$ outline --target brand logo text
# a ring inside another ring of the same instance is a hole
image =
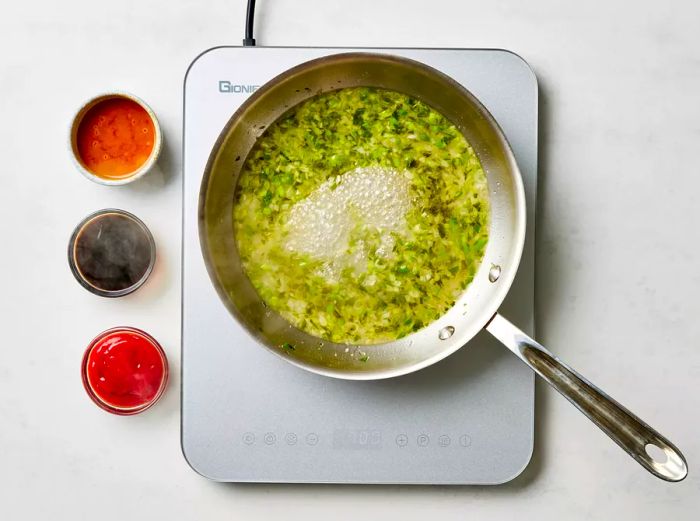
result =
[[[218,83],[218,88],[219,92],[224,93],[252,93],[256,91],[259,87],[259,85],[237,84],[232,83],[226,80],[220,80]]]

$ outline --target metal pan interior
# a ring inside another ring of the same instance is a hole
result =
[[[254,93],[230,119],[213,148],[202,181],[199,205],[200,243],[209,275],[221,299],[231,313],[262,345],[300,367],[325,375],[349,379],[380,379],[408,373],[427,366],[447,356],[467,343],[492,317],[505,297],[515,275],[522,251],[525,229],[525,200],[521,177],[513,154],[502,132],[491,115],[471,93],[447,76],[419,62],[394,56],[369,53],[344,53],[309,61],[279,75]],[[296,328],[264,305],[243,270],[234,239],[232,209],[236,184],[247,155],[265,129],[292,107],[320,93],[355,86],[370,86],[402,92],[426,103],[447,117],[460,129],[479,157],[488,179],[491,211],[489,240],[483,261],[473,281],[451,309],[431,325],[394,342],[368,346],[351,346],[323,341]],[[286,343],[292,344],[295,350],[284,350],[279,347]]]

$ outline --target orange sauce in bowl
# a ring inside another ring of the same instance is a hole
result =
[[[78,125],[76,140],[79,157],[84,166],[92,173],[105,179],[122,179],[128,177],[139,169],[148,159],[152,153],[156,137],[154,123],[147,111],[138,103],[128,98],[116,97],[100,101],[88,110]]]

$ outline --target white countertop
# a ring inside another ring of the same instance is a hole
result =
[[[681,484],[668,484],[651,477],[564,400],[542,386],[538,388],[536,446],[531,464],[516,481],[497,487],[458,487],[234,485],[212,483],[195,474],[184,461],[179,446],[180,156],[183,76],[189,63],[202,49],[241,42],[245,1],[13,2],[0,16],[0,192],[3,289],[0,310],[3,336],[0,347],[0,513],[2,520],[153,519],[368,519],[384,516],[405,519],[602,519],[692,519],[700,508],[700,363],[699,244],[696,223],[700,222],[698,154],[700,147],[700,4],[690,0],[663,5],[649,1],[562,2],[555,0],[443,1],[355,0],[351,2],[259,0],[256,22],[259,45],[495,47],[513,50],[528,60],[540,80],[541,132],[537,253],[538,338],[677,444],[690,462],[690,477]],[[71,113],[90,95],[120,87],[146,99],[161,118],[166,145],[158,170],[132,186],[111,189],[88,182],[73,169],[65,144]],[[170,359],[172,379],[166,398],[142,416],[124,418],[108,415],[87,400],[79,378],[79,363],[87,342],[102,329],[122,323],[144,328],[162,343]],[[89,212],[109,205],[133,211],[149,225],[157,241],[159,258],[153,278],[136,294],[114,301],[91,296],[74,281],[66,263],[66,244],[73,226]]]

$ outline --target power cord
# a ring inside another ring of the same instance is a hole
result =
[[[245,36],[242,42],[244,46],[255,46],[256,42],[253,36],[254,22],[255,0],[248,0],[247,7],[246,15]]]

